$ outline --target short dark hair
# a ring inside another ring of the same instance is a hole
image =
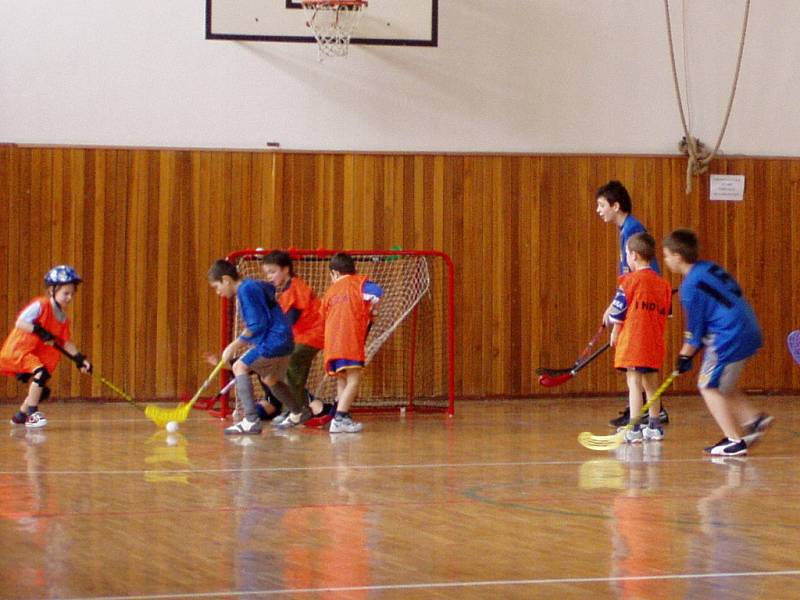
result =
[[[330,270],[338,272],[342,274],[354,274],[356,271],[355,263],[352,257],[348,253],[338,253],[332,256],[330,262]]]
[[[663,243],[665,248],[672,252],[681,256],[686,263],[693,264],[699,260],[699,241],[697,236],[692,230],[685,228],[680,228],[671,232],[665,239]]]
[[[654,238],[648,232],[640,232],[630,237],[627,242],[627,246],[630,251],[636,253],[644,260],[649,262],[655,257],[656,243]]]
[[[224,259],[219,259],[213,263],[208,272],[208,278],[209,282],[222,281],[224,276],[228,276],[235,281],[239,280],[240,276],[235,265],[229,261]]]
[[[262,257],[262,264],[276,265],[282,268],[288,267],[290,276],[294,277],[293,262],[289,253],[281,250],[274,250]]]
[[[632,202],[629,193],[623,184],[617,180],[611,180],[599,188],[596,193],[595,198],[604,197],[609,205],[618,204],[621,211],[627,213],[632,213]]]

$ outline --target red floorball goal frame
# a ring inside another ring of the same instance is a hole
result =
[[[454,267],[449,255],[436,251],[396,250],[343,250],[354,258],[357,271],[380,285],[385,290],[380,308],[367,337],[366,348],[366,366],[354,409],[380,411],[404,408],[408,411],[445,411],[450,415],[454,415]],[[341,250],[306,250],[290,249],[295,274],[306,282],[320,298],[330,284],[329,258]],[[240,250],[232,253],[226,258],[236,265],[242,277],[266,279],[262,268],[262,257],[270,252],[259,248]],[[330,403],[335,397],[335,381],[324,374],[321,351],[315,359],[305,389],[315,397]],[[223,348],[243,329],[234,297],[231,301],[223,299],[221,313],[221,339]],[[219,416],[228,416],[231,402],[226,394],[220,398]],[[254,385],[254,390],[260,394],[260,386]]]

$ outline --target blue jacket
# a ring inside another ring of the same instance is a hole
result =
[[[275,297],[275,288],[267,282],[244,278],[237,289],[237,297],[240,313],[247,329],[250,333],[250,336],[241,335],[240,339],[254,346],[259,354],[267,358],[289,355],[294,347],[293,337],[290,324],[278,303]]]

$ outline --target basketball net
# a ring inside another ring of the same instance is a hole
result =
[[[321,62],[325,57],[332,57],[347,56],[351,35],[357,27],[363,13],[363,9],[367,7],[367,0],[301,0],[307,19],[306,25],[311,28],[318,43],[318,58]]]

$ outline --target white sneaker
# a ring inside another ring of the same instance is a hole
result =
[[[624,437],[623,439],[625,443],[641,443],[643,439],[642,429],[629,429],[625,427],[618,428],[618,432],[624,432]]]
[[[357,433],[363,430],[363,426],[361,423],[354,421],[349,417],[345,417],[339,419],[335,418],[331,421],[329,431],[331,433]]]
[[[45,416],[41,412],[37,411],[30,415],[28,417],[24,425],[28,428],[38,428],[46,426],[48,422]]]
[[[663,428],[652,428],[648,426],[643,428],[642,432],[644,440],[651,441],[660,441],[664,439],[664,432]]]
[[[225,435],[251,435],[260,434],[262,430],[260,420],[251,421],[244,417],[240,422],[228,427],[224,431]]]
[[[284,420],[288,419],[291,414],[289,410],[285,410],[275,417],[271,422],[272,427],[278,427]]]

